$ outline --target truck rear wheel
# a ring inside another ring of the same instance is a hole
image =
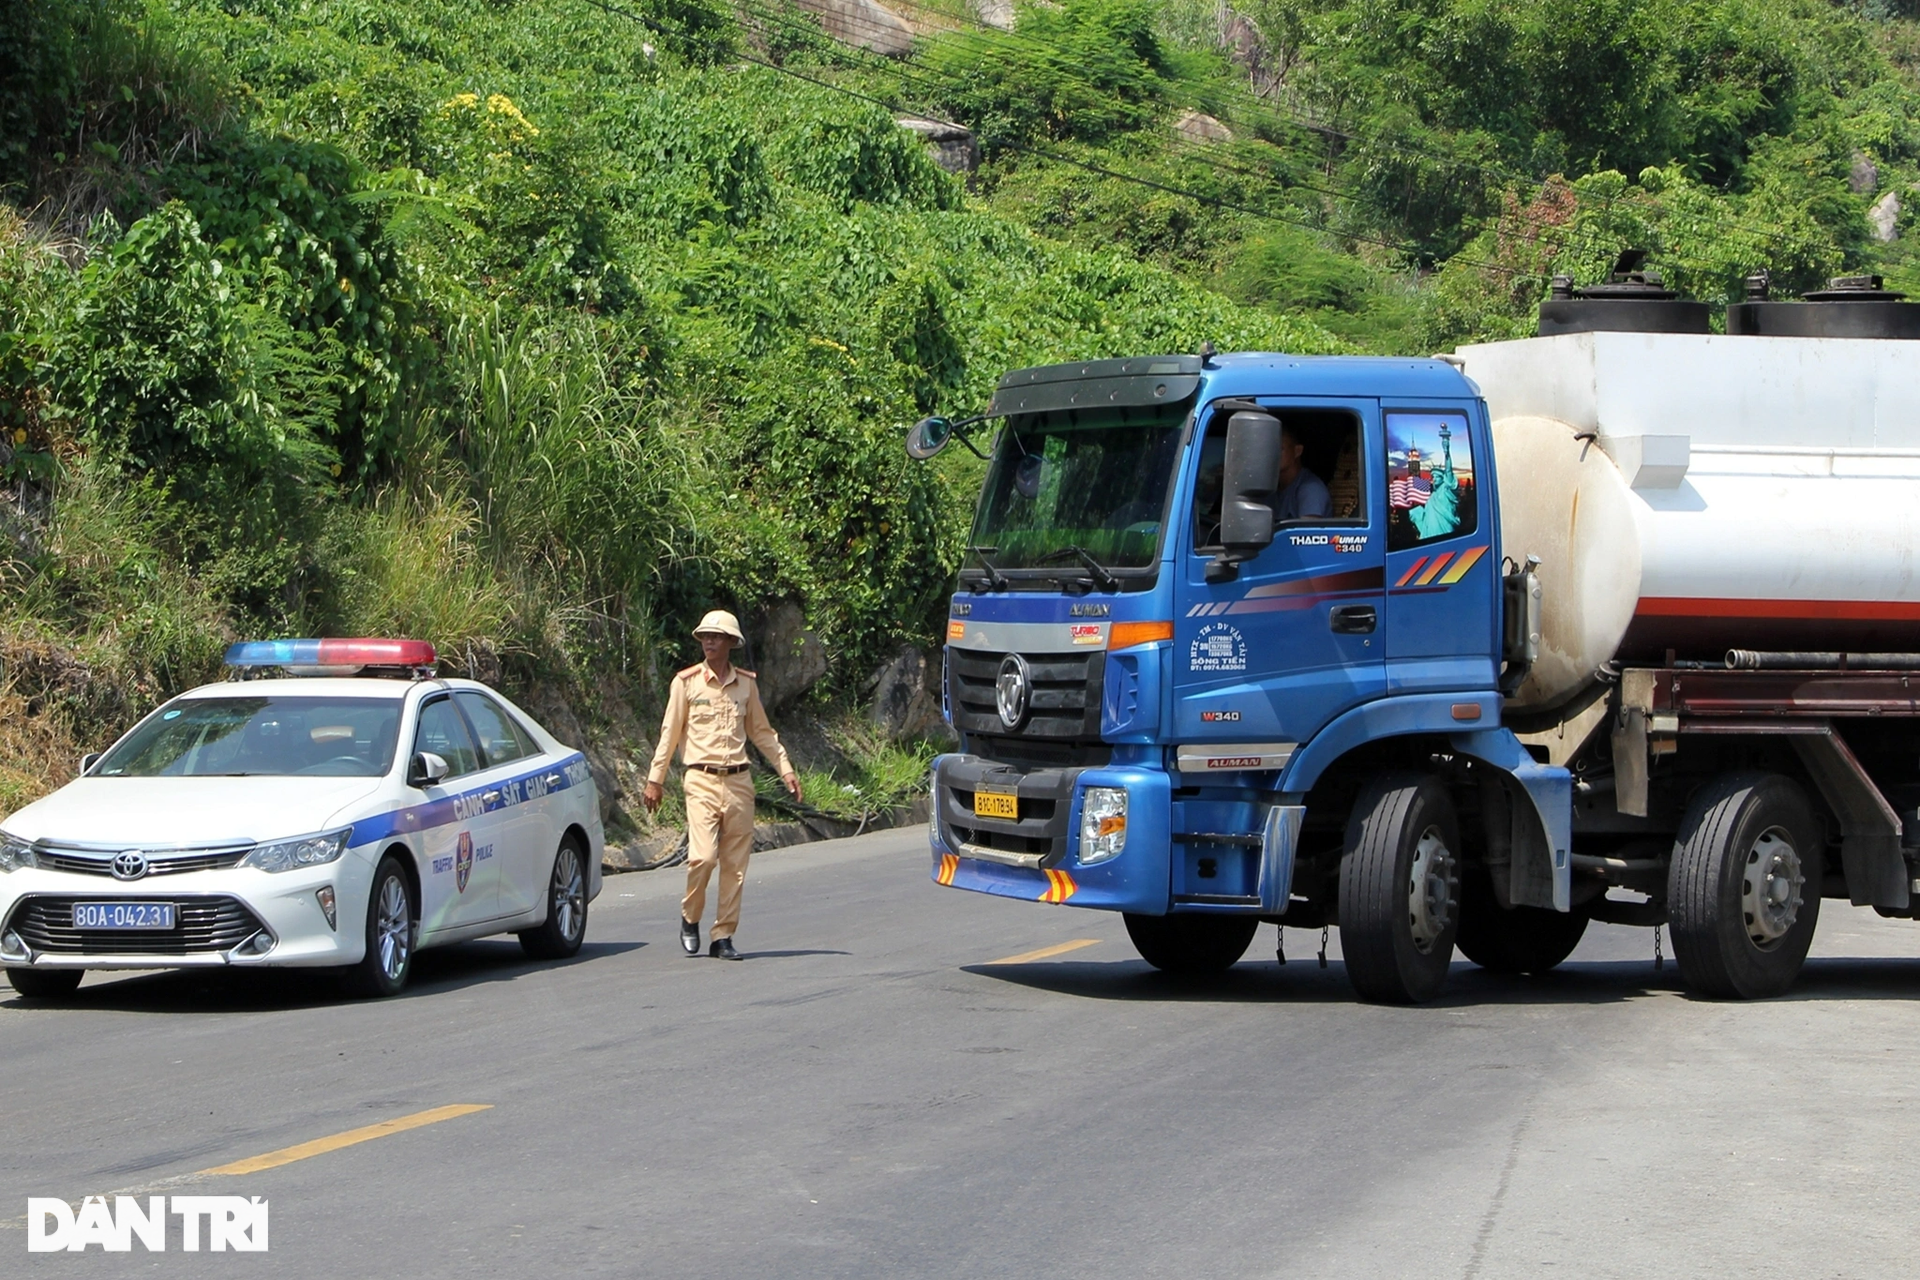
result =
[[[1180,914],[1154,916],[1126,913],[1123,918],[1129,935],[1142,958],[1155,968],[1178,975],[1222,972],[1238,961],[1250,945],[1260,922],[1251,916],[1204,914]]]
[[[1416,774],[1385,774],[1360,794],[1349,820],[1341,865],[1338,912],[1342,951],[1350,981],[1364,999],[1402,1003],[1425,1001],[1438,993],[1446,979],[1459,925],[1460,847],[1457,817],[1448,791],[1435,779]]]
[[[1580,943],[1590,918],[1582,911],[1563,913],[1536,907],[1502,908],[1484,871],[1470,872],[1464,880],[1457,946],[1466,959],[1489,971],[1506,974],[1544,974],[1565,960]]]
[[[1670,868],[1668,898],[1671,937],[1684,981],[1699,994],[1723,998],[1757,998],[1780,994],[1791,986],[1805,960],[1816,926],[1820,901],[1821,847],[1811,808],[1802,790],[1787,777],[1741,772],[1713,780],[1696,794],[1683,821]]]

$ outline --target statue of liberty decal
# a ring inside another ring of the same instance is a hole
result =
[[[1409,506],[1407,517],[1424,540],[1452,532],[1459,526],[1459,487],[1451,451],[1451,432],[1444,420],[1439,429],[1443,458],[1440,466],[1429,473],[1429,492],[1424,504]]]

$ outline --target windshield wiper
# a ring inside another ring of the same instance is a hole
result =
[[[988,559],[989,555],[998,553],[998,546],[981,546],[969,544],[966,551],[976,557],[985,568],[989,587],[994,590],[1009,589],[1012,582]]]
[[[1077,558],[1090,572],[1095,583],[1105,590],[1118,590],[1120,586],[1119,579],[1084,548],[1077,545],[1067,545],[1038,558],[1036,563],[1044,563],[1069,558]]]

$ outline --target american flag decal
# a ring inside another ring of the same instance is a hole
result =
[[[1390,506],[1394,509],[1409,509],[1427,504],[1431,498],[1432,488],[1430,481],[1422,476],[1404,476],[1390,481]]]

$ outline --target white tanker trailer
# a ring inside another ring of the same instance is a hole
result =
[[[1489,834],[1491,886],[1504,912],[1466,911],[1459,943],[1470,957],[1499,968],[1537,970],[1558,963],[1589,919],[1671,926],[1684,968],[1717,994],[1757,995],[1783,989],[1806,953],[1820,897],[1839,897],[1889,916],[1920,917],[1920,448],[1920,344],[1895,338],[1595,331],[1462,347],[1453,359],[1487,398],[1499,474],[1503,553],[1509,562],[1507,722],[1541,761],[1571,769],[1575,789],[1570,900],[1548,904]],[[1708,846],[1736,848],[1750,866],[1744,879],[1692,884],[1684,870],[1709,866]],[[1714,919],[1745,919],[1750,947],[1732,945]]]
[[[1717,656],[1731,650],[1920,652],[1920,351],[1904,342],[1864,339],[1588,332],[1461,348],[1458,358],[1487,398],[1500,470],[1503,543],[1508,557],[1537,556],[1541,590],[1540,651],[1511,705],[1524,715],[1576,706],[1611,664],[1657,662],[1668,653]]]

